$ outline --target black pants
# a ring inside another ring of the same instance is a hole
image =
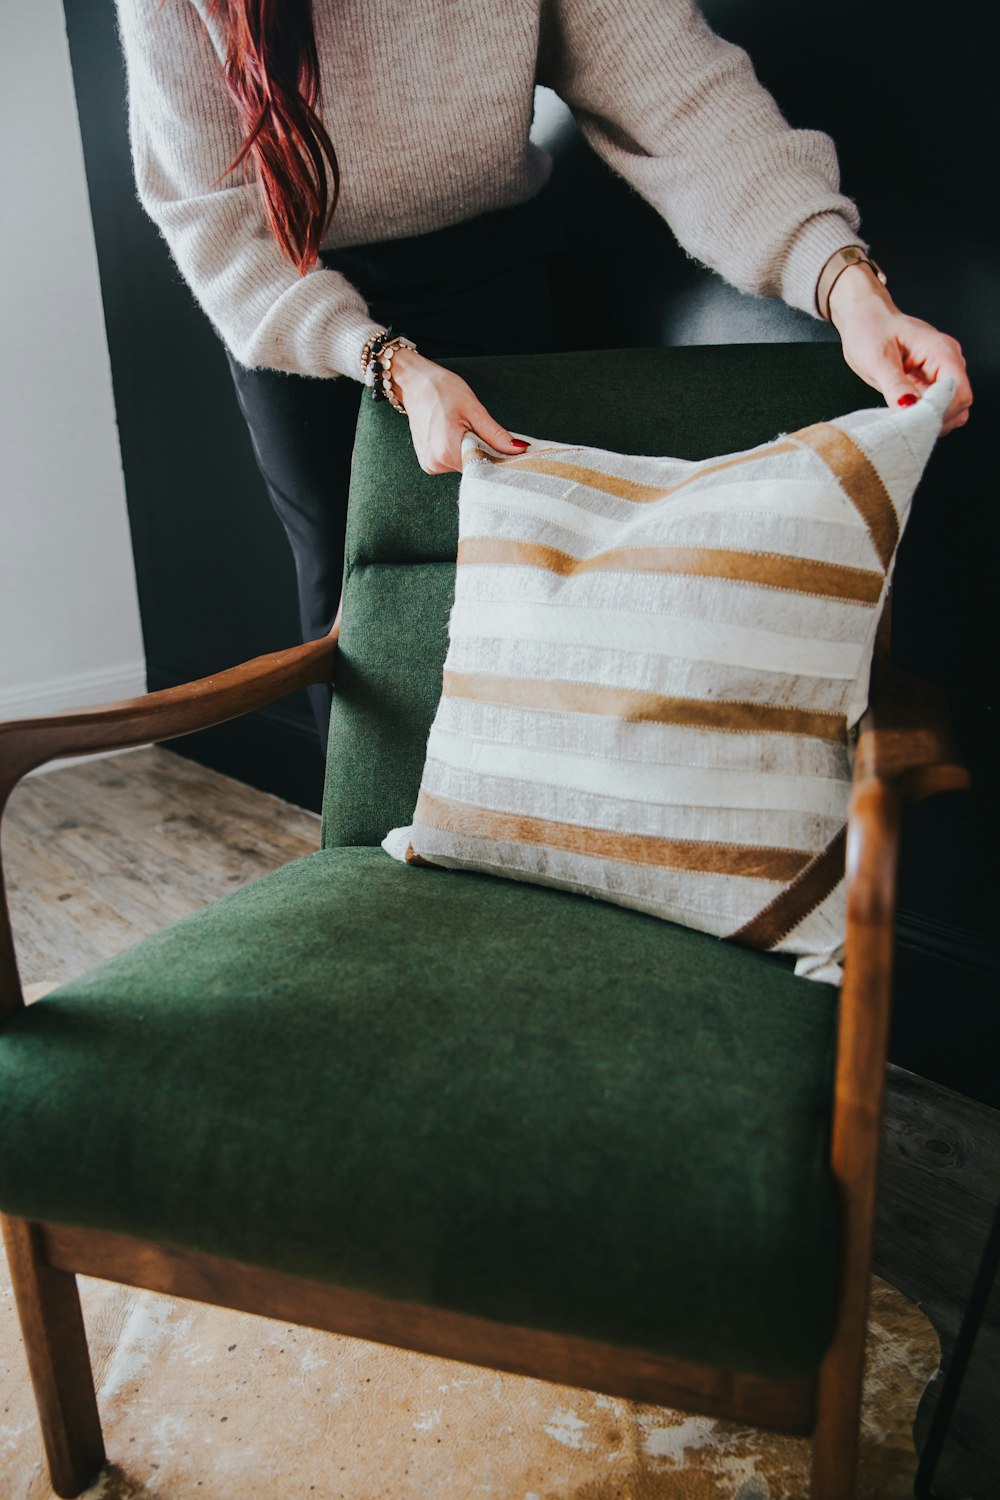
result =
[[[546,191],[533,201],[426,235],[322,254],[323,264],[344,274],[368,302],[373,319],[410,336],[427,357],[545,352],[553,348],[552,265],[564,249],[563,233]],[[325,635],[335,618],[342,585],[347,500],[354,433],[363,386],[351,379],[315,379],[268,369],[247,370],[228,357],[240,406],[248,425],[256,459],[274,507],[286,531],[295,559],[303,639]],[[330,691],[322,686],[309,691],[324,745],[330,708]]]

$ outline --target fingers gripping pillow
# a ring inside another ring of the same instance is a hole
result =
[[[850,787],[849,736],[866,705],[872,647],[899,537],[952,392],[943,382],[907,410],[865,409],[741,453],[695,462],[533,442],[523,457],[499,457],[470,435],[464,445],[456,592],[440,703],[432,726],[413,825],[390,833],[384,847],[397,857],[557,886],[611,901],[749,945],[798,954],[797,972],[837,983],[844,931],[845,828]]]

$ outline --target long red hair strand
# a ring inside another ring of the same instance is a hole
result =
[[[284,255],[303,274],[314,266],[340,194],[340,174],[335,150],[317,112],[321,91],[311,0],[211,0],[211,13],[220,21],[226,40],[225,79],[245,135],[243,146],[227,171],[250,167],[258,182],[267,223]]]

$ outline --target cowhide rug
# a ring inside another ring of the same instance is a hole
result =
[[[472,1500],[803,1500],[808,1490],[809,1443],[713,1420],[417,1355],[86,1280],[82,1289],[110,1466],[87,1493],[87,1500],[418,1500]],[[888,1500],[911,1495],[915,1460],[911,1431],[918,1400],[938,1365],[938,1340],[922,1313],[877,1278],[873,1290],[858,1500]],[[38,1430],[5,1264],[0,1254],[0,1494],[7,1500],[49,1500]]]

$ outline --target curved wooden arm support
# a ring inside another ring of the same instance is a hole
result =
[[[945,695],[940,688],[897,667],[886,659],[876,659],[871,681],[870,706],[861,723],[856,752],[854,775],[855,786],[872,777],[897,786],[904,810],[936,792],[967,789],[971,783],[950,723]]]
[[[899,837],[904,813],[919,800],[936,792],[969,788],[970,780],[950,727],[944,695],[938,689],[882,660],[873,668],[871,705],[861,724],[856,753],[847,840],[847,922],[843,984],[839,1010],[831,1156],[840,1222],[839,1309],[837,1326],[820,1372],[813,1449],[813,1493],[817,1500],[838,1500],[840,1479],[854,1471],[865,1342],[880,1138],[890,1017]]]
[[[253,659],[215,675],[139,697],[38,718],[0,723],[0,802],[27,772],[54,759],[72,755],[105,752],[173,738],[218,724],[256,709],[307,685],[332,680],[339,630],[338,623],[327,637]]]
[[[140,697],[44,717],[0,723],[0,817],[14,785],[31,770],[61,757],[123,749],[180,736],[233,719],[313,683],[332,681],[340,627],[339,616],[327,637],[259,657],[209,677]],[[24,1006],[0,863],[0,1023]]]

